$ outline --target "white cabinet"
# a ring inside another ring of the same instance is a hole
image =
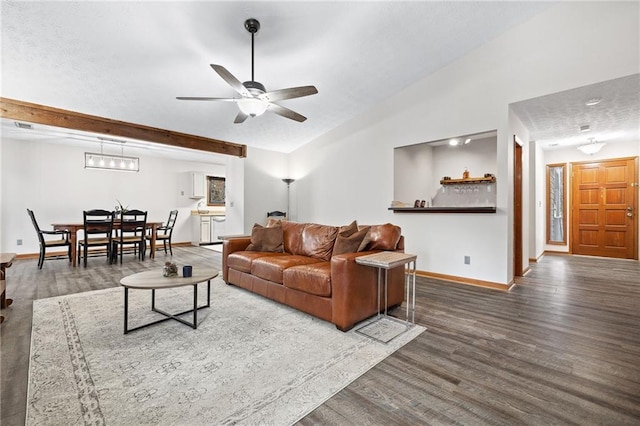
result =
[[[210,216],[198,215],[192,215],[192,244],[196,246],[203,244],[209,244],[211,241],[211,225]]]
[[[205,186],[205,176],[203,172],[190,172],[190,187],[191,185],[189,197],[193,199],[198,199],[205,198],[206,194]]]
[[[196,246],[200,245],[217,244],[221,243],[219,236],[225,234],[225,216],[221,215],[194,215],[192,217],[192,244]]]

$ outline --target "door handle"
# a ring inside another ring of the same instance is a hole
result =
[[[631,218],[632,216],[633,218],[633,207],[627,207],[626,209],[627,211],[626,216]]]

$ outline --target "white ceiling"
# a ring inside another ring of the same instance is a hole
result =
[[[104,117],[284,152],[289,152],[316,138],[504,32],[552,6],[553,2],[448,2],[425,1],[401,2],[261,2],[161,1],[157,2],[55,1],[16,2],[2,0],[1,5],[1,96]],[[302,124],[270,113],[233,125],[237,109],[232,103],[177,101],[176,96],[232,97],[235,93],[210,67],[210,63],[221,64],[242,81],[250,80],[250,36],[242,24],[251,16],[261,21],[261,28],[255,39],[255,78],[270,90],[303,85],[315,85],[319,91],[317,95],[280,102],[309,118]],[[3,121],[2,134],[13,135],[19,131],[12,122]]]
[[[553,150],[590,143],[590,137],[595,142],[604,142],[609,143],[638,141],[640,137],[640,74],[632,75],[569,90],[511,104],[513,110],[530,132],[530,139],[541,145],[543,150]],[[590,106],[587,102],[593,99],[602,100],[598,104]],[[588,126],[590,131],[580,131],[582,126]]]

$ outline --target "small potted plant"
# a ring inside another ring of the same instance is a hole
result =
[[[124,213],[128,211],[128,204],[125,208],[119,200],[116,200],[118,204],[118,205],[115,206],[115,210],[116,216],[117,217],[122,213]]]

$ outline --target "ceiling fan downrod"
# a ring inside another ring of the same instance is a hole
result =
[[[254,74],[254,36],[260,28],[260,24],[258,20],[253,18],[250,18],[245,21],[244,25],[246,29],[251,35],[251,81],[255,81]]]

